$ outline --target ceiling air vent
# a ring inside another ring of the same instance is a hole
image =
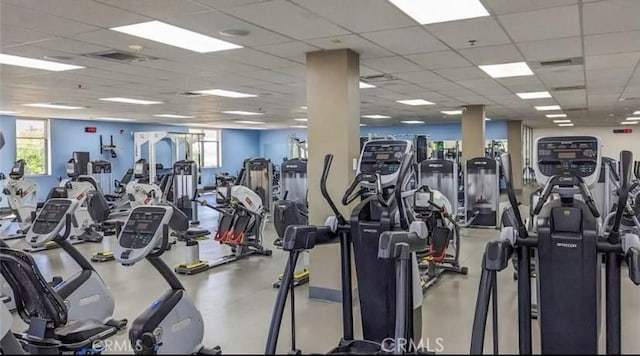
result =
[[[116,62],[121,63],[134,63],[152,60],[159,59],[156,57],[148,56],[137,53],[128,52],[116,50],[111,50],[105,51],[84,54],[84,56],[92,58],[107,60]]]
[[[566,108],[568,109],[563,109],[564,112],[574,112],[585,111],[588,109],[586,108]]]
[[[587,88],[583,85],[577,85],[575,86],[571,86],[561,87],[551,88],[551,91],[556,91],[554,92],[562,91],[566,91],[583,90]]]
[[[573,57],[575,58],[562,59],[558,60],[542,61],[539,64],[540,67],[556,67],[561,66],[580,65],[584,63],[584,61],[582,57]]]
[[[177,96],[190,97],[195,97],[204,96],[204,94],[188,91],[184,91],[186,92],[180,92],[176,93]]]
[[[378,84],[389,83],[398,81],[398,79],[388,74],[378,74],[380,75],[376,75],[362,76],[360,79],[365,82],[371,84]]]

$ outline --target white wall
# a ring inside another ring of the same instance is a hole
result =
[[[630,150],[634,155],[634,160],[640,160],[640,125],[630,125],[624,128],[624,124],[619,126],[593,127],[567,127],[545,128],[534,128],[533,131],[534,140],[539,137],[544,136],[588,135],[599,137],[603,147],[603,156],[618,159],[621,150]],[[634,131],[629,134],[614,134],[613,129],[630,128]]]

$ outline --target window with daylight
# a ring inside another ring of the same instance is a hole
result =
[[[25,159],[25,174],[30,175],[45,175],[49,173],[49,120],[43,119],[16,119],[16,160]]]
[[[213,129],[214,130],[204,129],[189,129],[190,133],[204,133],[203,140],[203,164],[202,168],[219,168],[221,165],[221,130]],[[200,148],[199,144],[195,143],[192,148],[193,152],[193,158],[196,162],[200,162]]]

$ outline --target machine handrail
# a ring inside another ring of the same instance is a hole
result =
[[[338,221],[339,225],[346,225],[346,220],[337,208],[332,199],[327,189],[327,182],[333,158],[333,154],[327,154],[324,158],[323,168],[321,177],[320,186],[321,193],[324,198],[327,202],[336,217]]]
[[[620,238],[620,227],[623,215],[627,207],[631,177],[631,168],[633,160],[633,156],[632,152],[624,150],[620,154],[621,175],[620,180],[620,187],[618,190],[618,202],[613,225],[609,237],[609,241],[612,243],[617,243]]]
[[[515,192],[512,185],[513,177],[511,158],[510,153],[503,153],[500,158],[500,163],[503,167],[503,172],[505,180],[508,199],[511,206],[516,219],[516,227],[518,232],[521,237],[526,238],[528,235],[528,233],[520,212]],[[536,205],[536,210],[538,207]]]

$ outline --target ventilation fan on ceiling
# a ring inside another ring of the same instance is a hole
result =
[[[159,59],[156,57],[150,56],[137,53],[115,50],[110,50],[106,51],[89,53],[82,55],[84,56],[97,59],[107,60],[120,63],[136,63],[146,61]]]

